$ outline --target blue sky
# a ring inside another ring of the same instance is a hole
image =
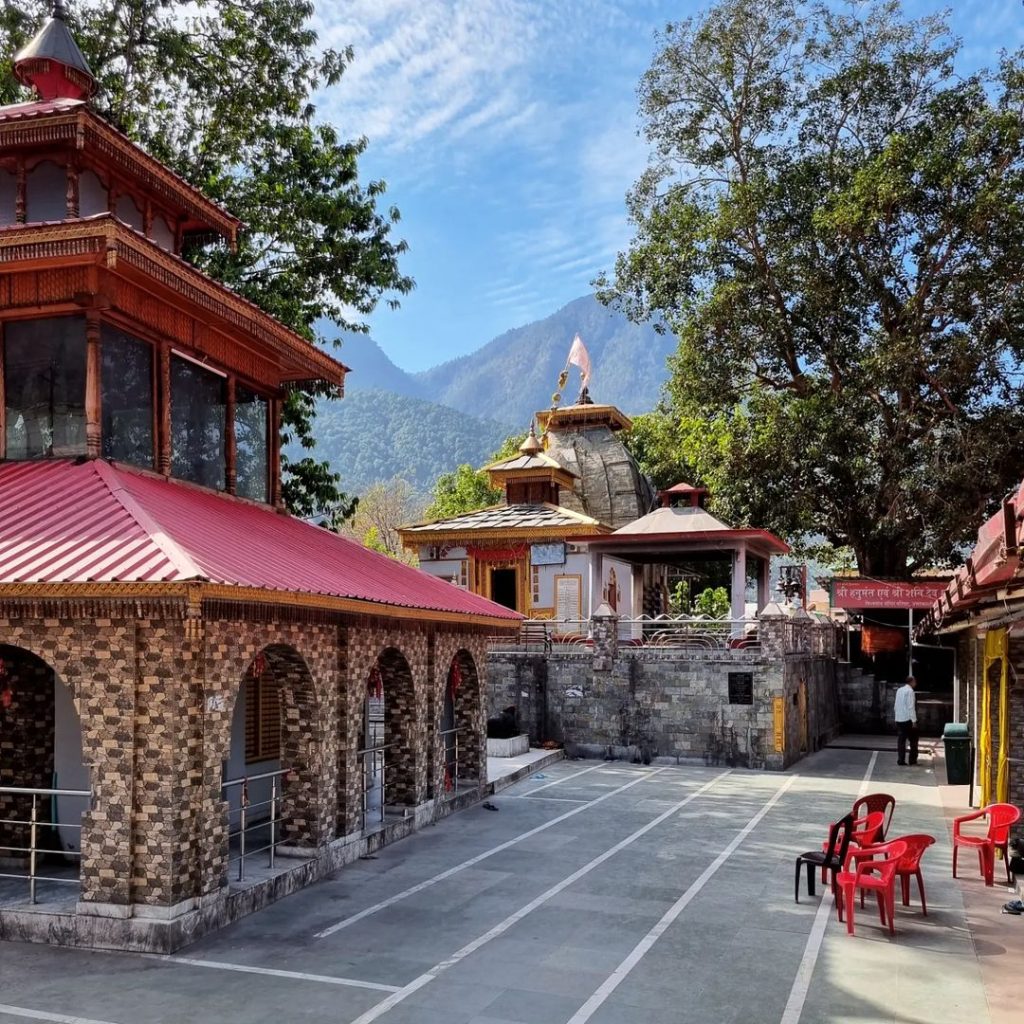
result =
[[[321,114],[349,136],[366,134],[370,144],[361,164],[362,179],[384,178],[389,198],[403,212],[399,232],[411,245],[402,267],[418,284],[396,312],[382,306],[371,320],[373,336],[398,366],[419,370],[476,349],[502,331],[542,318],[585,292],[598,270],[608,269],[630,238],[623,196],[646,162],[646,144],[637,136],[636,87],[655,50],[655,33],[668,21],[685,18],[707,5],[689,0],[317,0],[316,21],[325,45],[355,47],[355,59],[337,88],[321,100]],[[951,23],[965,43],[960,65],[966,70],[995,62],[998,49],[1024,43],[1024,7],[1019,0],[954,0]],[[941,4],[907,0],[904,10],[915,15],[941,9]]]

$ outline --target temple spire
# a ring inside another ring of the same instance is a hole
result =
[[[96,80],[85,58],[66,24],[67,11],[64,3],[59,0],[54,5],[52,14],[32,40],[15,55],[13,66],[14,73],[19,82],[34,89],[41,100],[68,99],[87,99],[96,90]]]

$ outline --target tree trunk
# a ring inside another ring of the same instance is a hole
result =
[[[869,538],[853,544],[859,573],[866,577],[900,580],[908,580],[911,576],[907,556],[908,544],[905,540],[890,538]]]

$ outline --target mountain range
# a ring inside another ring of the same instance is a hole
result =
[[[358,493],[374,482],[399,476],[427,492],[438,475],[465,462],[482,465],[509,434],[525,432],[535,412],[549,407],[575,333],[582,336],[593,366],[589,389],[594,402],[615,404],[629,415],[648,411],[656,405],[667,374],[666,358],[676,347],[672,335],[658,333],[653,326],[632,324],[620,313],[601,305],[592,294],[573,301],[547,318],[503,333],[470,354],[414,374],[397,367],[369,335],[343,335],[340,357],[353,371],[347,378],[345,400],[321,403],[316,420],[316,457],[329,460],[349,493]],[[579,373],[573,369],[561,404],[572,404],[579,390]]]

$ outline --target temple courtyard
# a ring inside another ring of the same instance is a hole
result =
[[[67,1024],[139,1024],[292,1022],[452,1024],[630,1024],[634,1022],[905,1022],[909,1024],[1000,1024],[1016,1014],[1012,996],[1024,950],[1024,919],[999,914],[1006,888],[985,889],[967,857],[961,882],[951,880],[948,820],[967,791],[936,785],[942,761],[925,756],[915,769],[897,768],[892,751],[835,747],[822,750],[786,773],[580,761],[558,761],[493,797],[496,813],[476,804],[169,957],[5,943],[0,958],[0,1022],[29,1019]],[[922,917],[915,890],[910,908],[897,908],[897,936],[890,940],[871,905],[858,915],[854,938],[836,920],[831,897],[793,899],[793,856],[818,844],[829,821],[842,815],[859,793],[889,791],[898,801],[890,835],[927,832],[938,839],[923,861],[929,913]]]

